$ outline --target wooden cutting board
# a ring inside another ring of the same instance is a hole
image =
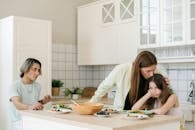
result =
[[[97,89],[96,87],[85,87],[83,90],[83,92],[82,97],[87,98],[91,98],[94,94]],[[107,97],[107,93],[104,97],[104,98]]]

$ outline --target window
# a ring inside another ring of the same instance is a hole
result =
[[[156,44],[157,42],[157,38],[159,34],[159,29],[158,31],[159,23],[159,1],[157,0],[140,0],[140,35],[141,39],[140,42],[141,45],[150,44]]]
[[[162,28],[163,36],[162,40],[163,44],[170,44],[176,42],[182,41],[183,39],[183,23],[182,19],[183,15],[182,8],[182,0],[164,0],[163,3],[163,12],[162,10],[163,16],[163,24]]]
[[[103,23],[109,23],[114,22],[115,18],[115,8],[114,3],[111,3],[103,5],[102,10],[102,19]]]
[[[161,44],[165,45],[166,44],[170,44],[183,41],[183,22],[183,0],[140,0],[140,44],[142,45],[157,44]]]
[[[120,5],[120,19],[123,20],[131,18],[134,16],[134,0],[121,0]]]

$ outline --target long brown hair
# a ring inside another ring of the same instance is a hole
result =
[[[149,67],[153,65],[157,65],[157,61],[155,55],[152,53],[148,51],[143,51],[139,53],[136,58],[132,66],[131,77],[130,82],[131,80],[131,84],[129,93],[130,103],[133,104],[140,98],[142,97],[140,96],[144,96],[139,94],[139,91],[144,91],[146,92],[145,84],[144,86],[141,86],[144,88],[140,88],[141,77],[142,76],[140,72],[140,69],[144,67]],[[144,90],[141,90],[142,89]]]
[[[146,85],[148,90],[149,88],[149,84],[150,82],[154,82],[156,84],[157,88],[161,90],[162,91],[160,96],[159,98],[161,102],[161,104],[164,104],[167,100],[172,93],[173,95],[173,93],[172,89],[169,88],[166,83],[162,75],[160,74],[155,74],[147,80],[147,84]],[[152,109],[154,105],[156,98],[150,98],[146,103],[146,105],[148,109]]]

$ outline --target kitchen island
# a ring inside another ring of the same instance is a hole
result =
[[[126,117],[126,114],[113,114],[109,117],[105,118],[99,117],[97,117],[93,115],[79,115],[73,112],[67,113],[61,114],[63,113],[55,113],[48,110],[37,111],[29,110],[24,110],[26,111],[21,111],[21,112],[23,116],[23,129],[26,130],[157,130],[155,129],[162,130],[180,130],[180,118],[174,116],[162,115],[155,115],[152,117],[147,119],[141,120],[129,118]]]

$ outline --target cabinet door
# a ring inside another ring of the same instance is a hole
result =
[[[27,18],[15,17],[14,22],[14,30],[15,42],[14,40],[15,48],[15,63],[16,63],[14,67],[17,72],[16,71],[17,76],[17,78],[20,73],[19,70],[21,66],[25,60],[26,59],[30,57],[38,59],[42,64],[42,74],[37,80],[41,85],[42,86],[41,95],[42,96],[46,94],[50,94],[51,92],[51,22],[49,21],[31,19]]]
[[[102,27],[101,24],[101,5],[96,3],[95,4],[83,6],[78,8],[78,64],[81,65],[90,65],[107,64],[111,64],[115,63],[116,59],[115,61],[116,56],[114,56],[116,53],[115,48],[116,50],[115,42],[116,44],[116,33],[115,28],[110,27],[106,28]]]
[[[119,22],[126,22],[130,21],[135,20],[135,18],[136,12],[135,14],[136,8],[135,9],[136,5],[136,1],[134,0],[120,0],[118,5],[119,5],[120,10],[119,13]]]
[[[118,57],[117,62],[120,63],[130,62],[134,61],[135,57],[137,53],[137,49],[139,45],[138,40],[138,34],[137,36],[138,32],[137,23],[134,21],[129,23],[119,25],[118,28],[117,33],[118,31],[118,38],[117,49],[118,55],[117,55]]]
[[[83,65],[90,65],[111,64],[117,64],[131,61],[136,54],[137,50],[138,38],[138,34],[135,16],[135,5],[134,0],[107,0],[98,2],[85,6],[79,7],[78,10],[78,64]]]
[[[191,41],[195,41],[195,0],[191,0],[190,3],[190,39]]]
[[[140,36],[140,45],[143,46],[153,46],[157,45],[159,41],[158,42],[159,36],[159,17],[160,19],[159,12],[159,3],[161,3],[157,0],[151,0],[149,1],[145,0],[141,0],[138,2],[139,6],[139,16]]]
[[[139,45],[138,40],[138,26],[137,21],[138,23],[137,16],[137,1],[133,0],[123,0],[119,1],[120,12],[119,23],[117,26],[117,32],[118,40],[117,47],[118,57],[117,62],[119,63],[130,62],[134,61],[137,51]]]
[[[117,5],[115,1],[116,0],[110,0],[107,2],[102,2],[101,9],[102,14],[101,12],[102,25],[108,25],[115,24],[116,22],[117,14],[116,16]]]
[[[163,3],[162,10],[163,14],[163,22],[162,20],[163,26],[162,30],[163,34],[162,43],[164,44],[168,44],[183,43],[184,39],[184,21],[183,22],[184,16],[184,6],[183,0],[164,0]]]
[[[118,56],[117,52],[118,48],[117,47],[117,31],[115,26],[110,26],[108,27],[104,27],[100,28],[100,33],[98,34],[100,34],[96,44],[94,44],[95,48],[94,49],[94,56],[97,60],[97,63],[95,60],[94,63],[97,64],[116,64],[118,63],[117,58],[117,54]]]
[[[78,64],[81,65],[85,65],[92,64],[91,60],[93,60],[92,56],[93,52],[92,46],[97,38],[98,32],[98,16],[97,16],[99,12],[98,11],[98,6],[96,5],[92,5],[90,6],[83,6],[78,8],[78,15],[77,19],[78,19],[77,33],[78,39],[77,44],[78,42]]]

